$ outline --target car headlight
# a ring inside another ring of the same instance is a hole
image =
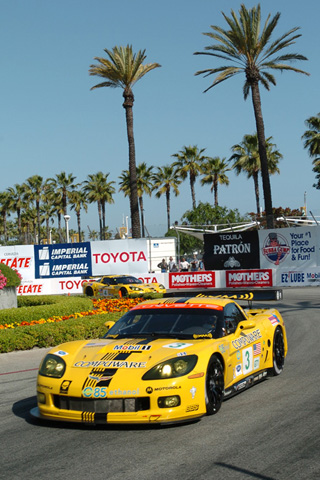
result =
[[[40,367],[39,374],[44,376],[57,378],[61,378],[64,374],[66,368],[66,364],[64,360],[60,357],[52,354],[47,354],[47,355],[44,359]]]
[[[130,288],[129,286],[130,290],[135,291],[141,291],[142,289],[142,288],[130,286]]]
[[[157,365],[153,367],[147,372],[143,375],[142,380],[153,380],[171,378],[179,377],[188,374],[195,366],[197,362],[198,357],[195,355],[188,355],[188,356],[170,359]]]

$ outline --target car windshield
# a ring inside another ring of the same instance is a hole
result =
[[[135,277],[131,276],[122,276],[120,277],[115,277],[113,280],[115,284],[142,284],[143,282],[139,279]]]
[[[150,336],[166,338],[191,338],[195,335],[213,338],[219,338],[222,336],[223,318],[223,310],[196,308],[167,308],[151,309],[145,308],[132,310],[128,312],[121,318],[116,323],[108,332],[104,338],[112,337],[123,338],[141,337]]]

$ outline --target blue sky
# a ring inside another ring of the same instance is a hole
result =
[[[145,162],[151,166],[165,166],[173,161],[172,155],[187,145],[198,145],[209,156],[231,157],[231,145],[241,142],[244,135],[256,132],[251,100],[244,101],[242,93],[244,77],[239,75],[204,93],[211,80],[193,74],[198,70],[222,65],[219,60],[215,61],[206,56],[193,56],[194,51],[202,51],[211,41],[201,32],[208,32],[211,24],[226,27],[221,11],[229,14],[231,9],[238,11],[241,1],[221,0],[121,0],[0,0],[0,50],[2,74],[0,78],[1,116],[0,146],[2,170],[0,181],[0,191],[21,183],[34,174],[49,178],[63,171],[74,174],[78,182],[85,180],[87,175],[101,171],[109,174],[109,180],[117,181],[115,203],[107,206],[107,223],[113,232],[122,225],[124,218],[130,215],[128,199],[118,192],[118,177],[128,166],[128,150],[122,94],[122,89],[98,89],[90,92],[91,87],[99,82],[99,77],[89,77],[88,70],[96,56],[105,56],[104,48],[110,49],[114,46],[131,44],[134,51],[146,49],[147,61],[160,63],[161,67],[150,72],[134,86],[134,126],[137,163]],[[280,175],[271,176],[273,205],[292,208],[302,207],[306,191],[307,209],[320,216],[320,192],[312,186],[315,181],[311,160],[303,146],[301,136],[306,129],[305,119],[320,112],[319,99],[320,67],[319,57],[320,33],[318,26],[320,3],[314,0],[261,0],[263,22],[268,13],[282,12],[274,39],[298,25],[302,36],[290,50],[305,55],[309,61],[293,64],[310,73],[309,77],[291,72],[276,73],[277,85],[268,92],[261,88],[262,106],[267,136],[272,136],[283,157],[280,163]],[[241,214],[255,210],[253,180],[229,172],[230,185],[219,187],[219,205],[238,209]],[[151,235],[163,235],[166,230],[166,213],[165,198],[158,199],[145,197],[145,222]],[[185,181],[181,186],[179,197],[172,197],[170,221],[180,220],[184,212],[192,207],[189,183]],[[82,217],[82,228],[87,233],[87,225],[98,231],[98,212],[95,204]],[[209,186],[202,187],[196,182],[196,201],[214,202]],[[75,214],[71,211],[70,228],[76,228]],[[250,1],[244,4],[250,8],[257,3]],[[263,195],[261,187],[261,202],[263,206]]]

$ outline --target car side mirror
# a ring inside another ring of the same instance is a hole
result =
[[[106,322],[105,323],[104,325],[107,327],[108,331],[115,323],[116,322],[110,320]]]
[[[239,323],[236,330],[235,334],[239,334],[238,335],[242,332],[240,331],[252,329],[256,327],[256,322],[252,320],[246,320],[239,322]]]

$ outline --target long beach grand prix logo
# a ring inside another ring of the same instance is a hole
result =
[[[262,250],[263,255],[265,256],[268,261],[276,265],[278,265],[283,262],[290,252],[290,247],[285,237],[280,234],[275,233],[271,231],[265,239],[264,244]]]

